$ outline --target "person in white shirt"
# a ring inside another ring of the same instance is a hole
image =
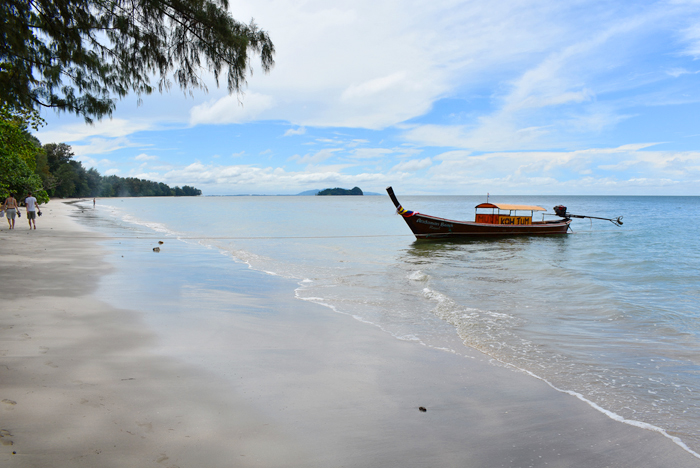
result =
[[[32,229],[32,223],[35,230],[36,228],[36,222],[35,224],[37,209],[38,211],[38,203],[35,197],[33,197],[30,191],[25,199],[25,203],[28,221],[29,223],[29,228]]]

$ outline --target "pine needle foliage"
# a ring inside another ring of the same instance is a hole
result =
[[[0,4],[0,105],[16,110],[49,108],[82,116],[89,122],[112,114],[116,100],[132,92],[140,96],[170,89],[173,82],[185,92],[191,93],[195,89],[207,90],[204,72],[213,72],[217,87],[225,76],[229,93],[242,92],[248,73],[252,73],[251,55],[259,55],[263,72],[269,72],[274,64],[274,46],[269,36],[252,21],[248,25],[237,21],[228,13],[228,0],[3,0]]]

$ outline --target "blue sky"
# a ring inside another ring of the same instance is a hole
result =
[[[276,47],[275,66],[269,75],[255,68],[242,95],[229,96],[210,79],[209,93],[195,92],[192,98],[173,88],[169,93],[144,96],[141,106],[134,95],[120,100],[112,118],[90,125],[71,115],[46,112],[47,125],[36,134],[42,143],[61,142],[70,144],[78,160],[104,174],[145,178],[173,185],[194,185],[208,195],[237,194],[292,194],[312,189],[360,186],[364,191],[381,192],[390,185],[403,194],[565,194],[700,195],[700,17],[700,1],[598,1],[510,0],[492,1],[322,0],[231,0],[230,13],[241,22],[252,19],[269,33]]]

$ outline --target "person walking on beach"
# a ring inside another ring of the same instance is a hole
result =
[[[38,203],[35,197],[33,197],[32,193],[28,191],[28,195],[25,199],[26,212],[28,220],[30,231],[32,228],[32,223],[35,230],[36,228],[36,216],[38,208]]]
[[[94,197],[93,199],[93,207],[94,209],[96,204],[96,200]]]
[[[17,213],[18,205],[16,199],[14,198],[14,194],[10,194],[6,199],[3,204],[3,208],[4,208],[9,226],[10,229],[14,229],[15,222],[15,218]]]

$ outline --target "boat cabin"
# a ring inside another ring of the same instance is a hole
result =
[[[534,211],[545,211],[547,210],[539,206],[519,205],[496,203],[483,203],[476,206],[475,223],[506,225],[531,225]],[[525,212],[529,211],[529,215]]]

